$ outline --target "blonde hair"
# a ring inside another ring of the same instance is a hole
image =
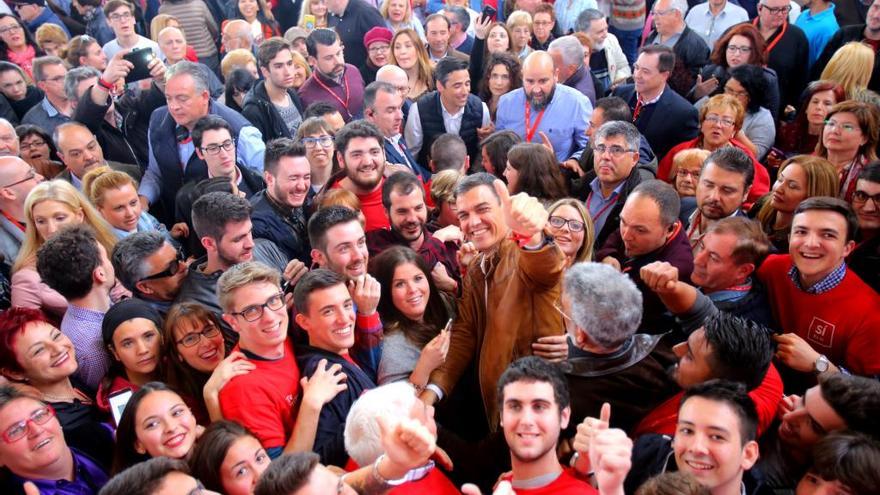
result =
[[[692,148],[679,151],[673,158],[672,165],[668,179],[674,184],[678,169],[682,167],[695,163],[700,163],[701,169],[705,161],[711,153],[707,150],[696,148]]]
[[[848,98],[852,98],[857,91],[866,88],[871,78],[875,61],[875,54],[873,49],[860,42],[848,42],[835,52],[822,72],[820,78],[822,80],[830,80],[836,82],[842,86]]]
[[[60,179],[40,183],[33,189],[27,197],[24,205],[26,220],[25,237],[18,255],[13,266],[13,272],[17,271],[32,262],[37,250],[46,242],[41,237],[35,226],[33,214],[33,208],[38,204],[45,201],[54,201],[64,204],[72,213],[83,212],[83,223],[90,226],[94,229],[96,238],[109,254],[115,246],[117,239],[111,227],[81,193],[72,184]]]
[[[507,28],[512,31],[515,27],[523,25],[528,26],[531,30],[533,23],[531,15],[527,12],[523,10],[516,10],[510,14],[507,18],[506,24]]]
[[[152,20],[150,24],[150,38],[157,43],[159,34],[164,28],[168,27],[171,22],[175,22],[179,28],[181,26],[180,21],[175,16],[167,14],[157,14]]]
[[[317,199],[316,210],[318,210],[332,206],[340,206],[348,208],[354,211],[360,211],[361,207],[360,201],[356,195],[350,191],[340,188],[335,189],[329,189],[323,192]]]
[[[699,119],[701,124],[710,110],[717,109],[729,109],[734,111],[735,115],[735,132],[742,128],[745,115],[745,109],[740,101],[734,96],[723,94],[712,96],[699,111]]]
[[[432,177],[431,184],[430,196],[435,205],[439,205],[442,203],[450,203],[455,201],[455,187],[462,178],[462,174],[457,170],[452,169],[448,169],[437,173]]]
[[[797,155],[783,162],[779,168],[780,173],[793,164],[799,165],[803,170],[806,177],[805,189],[807,198],[819,196],[826,196],[837,197],[839,190],[839,175],[834,165],[825,159],[817,156],[809,155]],[[772,232],[775,224],[777,211],[772,205],[771,199],[769,196],[757,213],[756,218],[762,226],[763,230],[768,234]]]
[[[301,53],[295,50],[290,50],[294,64],[301,67],[305,70],[306,74],[305,78],[307,79],[312,75],[312,70],[305,58]]]
[[[413,13],[411,5],[408,0],[402,0],[406,7],[406,9],[403,20],[400,22],[407,23],[412,22]],[[390,22],[390,20],[388,17],[388,13],[389,5],[392,0],[384,0],[379,10],[383,18]]]
[[[314,15],[311,11],[311,0],[303,0],[300,11],[298,27],[306,29],[305,16],[308,15]],[[329,10],[324,17],[325,22],[323,26],[318,26],[317,23],[318,20],[316,15],[316,23],[315,28],[322,27],[326,27],[329,19]]]
[[[93,205],[99,208],[103,206],[104,195],[108,190],[119,189],[127,185],[131,185],[137,190],[138,185],[132,177],[125,173],[120,171],[116,171],[107,166],[100,166],[86,173],[82,180],[82,190],[85,195]]]
[[[586,262],[591,261],[593,256],[594,230],[594,226],[591,217],[582,202],[573,198],[563,198],[552,204],[548,210],[551,215],[557,209],[563,206],[569,206],[575,209],[584,225],[584,237],[582,245],[578,250],[571,264],[582,262]]]
[[[392,38],[390,54],[390,64],[399,66],[395,55],[394,46],[399,37],[406,36],[410,39],[413,44],[417,54],[417,78],[426,85],[428,91],[434,90],[433,69],[425,45],[421,40],[417,32],[409,28],[405,28],[396,32]],[[412,86],[414,81],[410,81]]]
[[[59,49],[63,50],[69,42],[69,37],[60,26],[49,23],[44,23],[35,31],[35,39],[38,45],[43,48],[43,42],[55,42],[59,44]]]
[[[255,260],[234,265],[222,274],[218,280],[216,290],[219,303],[224,312],[228,313],[232,310],[234,302],[234,292],[243,287],[260,282],[266,282],[274,285],[280,288],[280,283],[281,277],[279,271]]]
[[[251,51],[247,49],[236,49],[228,52],[223,58],[221,62],[221,73],[224,79],[228,77],[230,73],[236,69],[245,69],[249,62],[257,66],[257,62],[255,57]]]

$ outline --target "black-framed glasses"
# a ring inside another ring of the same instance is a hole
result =
[[[210,155],[215,155],[219,154],[221,149],[228,152],[233,150],[235,146],[235,139],[230,139],[221,143],[208,145],[201,148],[203,152],[204,152]]]
[[[592,148],[595,154],[602,155],[607,151],[611,156],[617,158],[621,157],[625,153],[630,152],[634,152],[637,150],[625,148],[617,145],[606,146],[605,144],[597,144],[592,146]]]
[[[254,322],[260,319],[263,315],[265,308],[267,308],[273,311],[277,311],[283,308],[285,303],[284,300],[283,293],[279,292],[272,296],[263,304],[249,306],[238,312],[234,312],[228,313],[234,316],[241,316],[245,321]]]
[[[863,191],[857,190],[853,192],[852,198],[852,202],[858,204],[865,204],[869,199],[874,202],[875,206],[876,207],[880,208],[880,193],[871,195]]]
[[[20,180],[0,187],[5,188],[11,187],[34,179],[38,173],[36,171],[32,166],[24,178]]]
[[[789,5],[784,6],[780,7],[770,7],[763,3],[759,3],[759,7],[763,9],[768,11],[771,15],[788,14],[791,10],[791,6]]]
[[[20,142],[20,150],[24,151],[37,148],[46,145],[46,142],[40,139],[29,142]]]
[[[16,26],[8,26],[4,28],[0,29],[0,35],[2,35],[8,33],[12,31],[20,30],[24,30],[23,26],[18,25],[14,25]]]
[[[138,280],[138,282],[160,279],[176,275],[184,264],[185,259],[182,252],[178,250],[175,259],[171,261],[166,269],[155,274],[144,277]]]
[[[2,433],[2,437],[5,442],[9,444],[13,443],[25,437],[31,423],[38,425],[46,424],[51,418],[55,416],[55,412],[51,405],[45,405],[31,413],[29,417],[12,425]]]
[[[199,332],[190,332],[186,334],[180,339],[176,341],[176,343],[185,347],[192,347],[198,344],[202,338],[212,338],[219,334],[220,330],[214,323],[208,322]]]
[[[580,232],[584,231],[585,227],[585,223],[577,220],[572,219],[568,219],[558,216],[551,215],[548,220],[548,222],[551,226],[560,230],[563,226],[567,225],[571,232]]]
[[[330,148],[333,144],[333,138],[330,136],[321,136],[319,137],[310,137],[302,138],[302,142],[305,147],[309,149],[312,149],[319,145],[324,148]]]

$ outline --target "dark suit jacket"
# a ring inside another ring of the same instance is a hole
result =
[[[384,149],[386,156],[386,161],[390,163],[408,165],[406,166],[414,167],[415,174],[421,177],[423,181],[429,181],[431,177],[431,172],[418,164],[415,158],[407,148],[404,148],[404,154],[406,155],[406,159],[399,153],[388,139],[384,139]]]
[[[107,160],[106,163],[112,170],[124,172],[130,176],[139,183],[141,181],[142,175],[141,169],[136,165],[121,163]],[[64,180],[73,184],[70,168],[65,168],[65,170],[58,174],[55,178]]]
[[[699,123],[698,112],[692,104],[668,87],[663,92],[660,98],[654,105],[653,111],[647,118],[643,112],[635,124],[648,141],[652,149],[657,157],[663,157],[676,144],[695,138],[699,132]],[[613,95],[623,98],[629,105],[631,109],[635,109],[637,99],[633,83],[620,86],[614,90]]]

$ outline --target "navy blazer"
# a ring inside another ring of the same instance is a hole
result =
[[[428,182],[431,178],[431,172],[419,165],[403,141],[401,137],[401,143],[403,143],[404,154],[399,153],[399,152],[387,138],[384,141],[384,149],[386,156],[386,161],[392,163],[406,165],[413,169],[415,174],[419,176],[423,182]]]
[[[697,109],[689,102],[673,90],[667,87],[662,94],[649,118],[642,116],[636,124],[640,132],[645,136],[659,161],[667,154],[670,149],[680,143],[693,139],[698,135],[700,127]],[[633,84],[619,86],[612,94],[622,98],[629,104],[631,110],[635,110],[636,100],[635,88]]]

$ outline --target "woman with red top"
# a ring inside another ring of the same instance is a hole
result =
[[[279,26],[264,0],[237,0],[235,4],[233,15],[231,19],[241,19],[246,21],[250,25],[255,45],[257,46],[265,40],[272,37],[280,37],[281,34]],[[229,20],[226,20],[221,27],[222,32]]]
[[[843,88],[837,82],[820,80],[811,82],[806,89],[800,108],[794,120],[790,122],[782,122],[777,138],[776,146],[788,156],[799,154],[810,154],[814,152],[820,136],[822,132],[827,114],[832,107],[846,99]]]
[[[84,452],[108,468],[112,459],[113,437],[111,430],[104,424],[109,418],[95,406],[92,392],[71,378],[78,366],[74,347],[69,338],[50,322],[42,312],[34,309],[15,307],[0,313],[0,370],[6,379],[23,387],[31,387],[36,393],[37,398],[52,406],[61,425],[67,444]]]
[[[744,106],[736,97],[724,94],[712,97],[700,110],[700,133],[695,139],[683,142],[672,148],[660,162],[657,171],[657,177],[671,183],[670,175],[675,157],[678,152],[688,149],[703,149],[711,152],[725,146],[733,146],[746,152],[753,161],[755,176],[747,201],[749,205],[762,195],[769,191],[769,175],[765,168],[757,161],[753,152],[738,139],[745,116]]]
[[[880,122],[874,108],[866,103],[849,100],[833,106],[829,111],[825,120],[822,138],[816,147],[815,154],[830,161],[838,171],[840,178],[840,190],[838,196],[848,202],[851,201],[858,175],[863,168],[870,162],[877,159],[876,151],[880,132]]]
[[[11,14],[0,14],[0,59],[14,63],[23,69],[31,79],[32,77],[32,64],[34,59],[45,54],[38,46],[30,33],[18,18]]]
[[[102,333],[103,341],[111,357],[111,365],[98,390],[97,404],[103,410],[110,413],[109,395],[128,389],[135,393],[146,383],[156,380],[161,376],[159,370],[162,357],[161,352],[162,335],[159,329],[162,325],[161,317],[157,311],[147,303],[138,299],[127,299],[112,306],[105,315],[102,324]]]

